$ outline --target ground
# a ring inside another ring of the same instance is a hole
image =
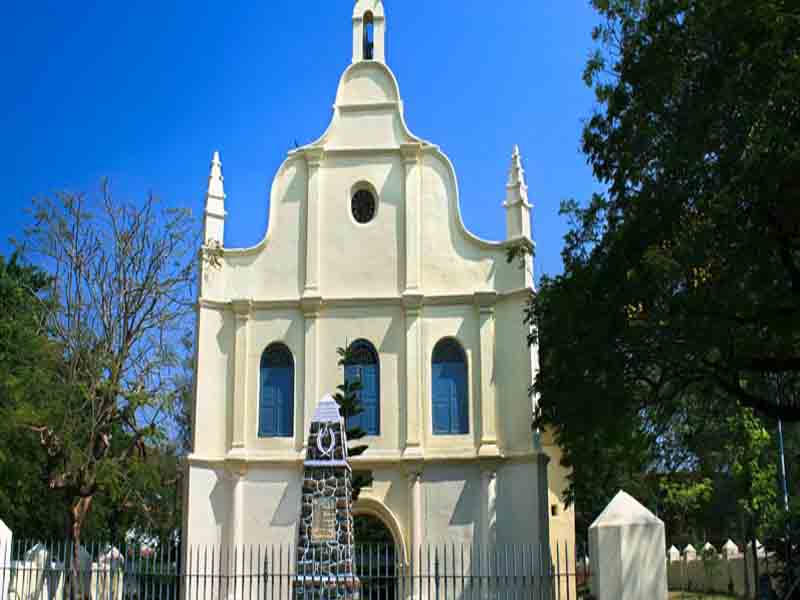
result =
[[[669,592],[668,596],[668,600],[729,600],[735,598],[734,596],[719,594],[706,594],[695,592],[689,592],[675,591],[673,592]]]

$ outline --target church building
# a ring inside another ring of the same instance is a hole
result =
[[[317,141],[290,151],[275,176],[270,192],[268,229],[262,241],[252,248],[236,249],[225,246],[225,216],[245,200],[225,197],[219,153],[214,154],[206,199],[203,260],[200,285],[192,454],[188,457],[184,537],[187,545],[291,544],[296,542],[306,438],[318,401],[349,377],[360,379],[363,411],[356,421],[367,433],[368,451],[352,460],[353,472],[369,472],[374,480],[354,504],[354,514],[380,520],[405,556],[426,543],[498,545],[574,541],[574,514],[560,500],[566,474],[550,436],[530,429],[534,404],[528,389],[538,370],[537,350],[528,346],[522,310],[534,289],[532,263],[507,262],[507,248],[531,241],[531,210],[520,152],[514,147],[507,182],[498,181],[497,211],[505,211],[506,233],[503,241],[486,241],[469,232],[462,221],[456,171],[440,147],[413,134],[404,119],[404,103],[386,55],[387,18],[382,0],[358,0],[350,24],[353,32],[352,61],[340,78],[330,125]],[[338,365],[337,347],[351,346],[354,358],[344,368]]]

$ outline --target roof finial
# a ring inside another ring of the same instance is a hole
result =
[[[528,199],[527,186],[519,147],[515,145],[513,150],[508,182],[506,186],[506,198],[504,204],[507,214],[507,239],[525,238],[530,239],[531,235],[530,215],[531,205]]]
[[[222,246],[224,239],[224,223],[226,215],[225,204],[224,179],[222,173],[222,167],[219,152],[215,150],[211,163],[205,204],[204,233],[205,245],[216,244]]]
[[[509,177],[508,186],[518,187],[517,186],[527,187],[526,185],[520,150],[518,145],[515,144],[513,150],[511,167],[509,173]]]
[[[223,200],[225,199],[224,186],[224,178],[222,174],[222,167],[219,152],[215,151],[212,159],[209,178],[207,196]]]

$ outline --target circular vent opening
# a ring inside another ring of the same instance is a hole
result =
[[[369,222],[374,218],[376,211],[376,202],[375,198],[371,192],[367,190],[358,190],[352,198],[352,213],[355,220],[361,224],[365,224]]]

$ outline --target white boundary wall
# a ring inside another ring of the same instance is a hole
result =
[[[755,598],[754,587],[755,572],[751,546],[746,547],[746,552],[740,551],[730,539],[725,545],[722,553],[706,552],[689,559],[690,554],[684,550],[683,557],[675,558],[668,553],[667,560],[668,586],[670,590],[724,593],[733,593],[738,597]],[[768,573],[778,558],[767,557],[763,547],[758,545],[759,574]]]

